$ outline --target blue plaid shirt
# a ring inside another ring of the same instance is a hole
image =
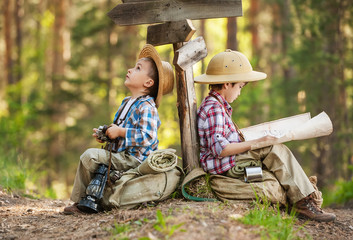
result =
[[[119,126],[125,128],[126,128],[126,133],[125,138],[119,137],[118,152],[127,151],[131,155],[135,157],[140,161],[144,161],[151,152],[158,149],[158,143],[157,132],[160,125],[161,124],[156,106],[153,98],[147,95],[140,98],[135,101],[132,105],[129,111],[126,116],[125,121]],[[114,118],[114,123],[125,103],[132,97],[126,97],[122,102]]]

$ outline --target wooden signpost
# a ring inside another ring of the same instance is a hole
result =
[[[108,15],[117,25],[129,25],[146,24],[178,21],[186,19],[198,19],[219,18],[239,16],[242,16],[242,4],[241,0],[163,0],[125,0],[123,4],[119,4],[108,13]]]
[[[179,117],[182,155],[184,168],[189,171],[199,166],[199,141],[197,129],[197,108],[192,66],[203,58],[207,56],[207,52],[206,45],[202,37],[190,40],[196,31],[189,19],[200,19],[242,16],[242,4],[241,0],[167,0],[123,0],[123,4],[119,4],[110,11],[108,15],[116,24],[121,25],[156,24],[148,26],[146,42],[155,46],[167,44],[173,44],[174,54],[173,64],[175,65],[176,75],[177,99],[177,105]]]

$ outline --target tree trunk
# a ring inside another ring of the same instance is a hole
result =
[[[226,48],[229,49],[234,50],[238,50],[237,35],[237,22],[236,17],[230,17],[232,18],[228,18],[227,27],[227,44]]]
[[[63,34],[65,23],[65,17],[64,12],[65,0],[54,0],[53,3],[56,7],[55,8],[55,17],[53,33],[53,51],[52,74],[52,87],[53,91],[61,90],[60,89],[60,87],[61,81],[64,75],[64,66],[63,49],[64,41]]]
[[[289,8],[290,10],[290,5],[289,0],[284,0],[282,3],[281,9],[282,17],[281,16],[282,22],[282,36],[281,34],[282,42],[282,59],[284,59],[284,60],[288,58],[289,41],[291,40],[291,25],[290,20],[291,18]],[[284,79],[289,80],[290,78],[290,69],[289,65],[284,65],[283,67],[283,71]]]
[[[348,170],[347,166],[349,162],[349,156],[353,156],[351,148],[345,149],[334,147],[338,143],[341,145],[352,146],[351,136],[345,133],[352,127],[347,117],[349,112],[347,105],[348,99],[346,89],[346,81],[344,73],[344,39],[344,31],[342,31],[342,22],[345,16],[347,16],[344,12],[346,8],[341,1],[336,2],[328,2],[324,5],[324,9],[328,9],[327,16],[323,19],[321,24],[325,26],[323,36],[327,37],[326,38],[324,50],[330,57],[328,67],[322,70],[324,80],[324,84],[321,95],[325,102],[328,115],[332,117],[335,133],[328,138],[328,142],[325,142],[326,138],[321,140],[320,149],[322,157],[318,162],[318,172],[323,180],[324,185],[330,176],[338,176],[347,177]],[[334,58],[338,59],[337,63]],[[333,167],[326,167],[328,166],[335,166]]]
[[[352,50],[348,46],[347,31],[345,31],[345,24],[351,22],[351,18],[349,14],[347,14],[349,7],[352,9],[350,1],[340,1],[337,15],[340,19],[339,23],[337,27],[337,53],[339,57],[339,64],[336,66],[338,67],[336,75],[339,81],[339,102],[342,109],[342,125],[341,130],[345,133],[343,141],[345,146],[353,146],[353,140],[350,133],[347,134],[347,129],[351,128],[352,124],[352,115],[350,115],[351,111],[347,103],[350,96],[347,92],[346,84],[349,80],[345,74],[345,68],[351,69],[351,62],[347,64],[345,61],[346,51]],[[351,180],[353,176],[353,172],[348,170],[348,166],[353,164],[353,148],[346,148],[342,155],[343,167],[344,171],[343,176],[347,181]],[[334,172],[335,176],[339,175],[338,171]],[[333,150],[337,151],[336,149]]]
[[[11,2],[13,2],[9,0],[5,0],[3,1],[4,21],[4,28],[5,48],[5,69],[4,67],[5,73],[5,77],[8,85],[14,84],[13,69],[12,47],[11,24],[12,25],[11,21],[12,17],[11,10]]]
[[[202,19],[204,20],[200,20],[200,36],[203,36],[205,42],[207,43],[205,27],[206,20]],[[200,94],[198,102],[201,103],[206,94],[206,84],[199,84]],[[206,69],[206,66],[205,61],[203,58],[201,61],[201,74],[204,74]]]
[[[250,3],[250,11],[249,15],[250,29],[252,40],[252,50],[253,56],[260,56],[260,52],[259,54],[260,49],[259,45],[258,28],[258,23],[257,19],[259,12],[259,1],[257,0],[251,0]]]
[[[274,3],[271,7],[272,13],[272,26],[271,47],[271,55],[275,56],[279,54],[280,42],[280,38],[278,30],[279,29],[280,17],[280,10],[278,5]],[[271,69],[269,74],[274,77],[278,76],[279,70],[279,63],[273,60],[270,60],[270,69]]]
[[[15,15],[16,35],[16,48],[17,52],[16,65],[16,75],[15,73],[16,78],[16,82],[17,82],[21,81],[22,77],[22,60],[21,62],[22,54],[22,23],[23,11],[22,7],[23,3],[22,0],[16,0],[15,6],[14,17]]]
[[[53,32],[53,43],[52,47],[53,53],[51,87],[52,85],[51,112],[51,118],[52,124],[50,134],[51,139],[49,149],[49,154],[51,163],[55,166],[54,168],[57,172],[60,168],[60,158],[64,151],[63,136],[64,119],[65,119],[62,99],[61,98],[61,84],[64,78],[64,66],[63,49],[64,39],[63,34],[65,23],[65,8],[66,0],[54,0],[52,4],[55,6],[55,18]]]
[[[289,110],[288,115],[296,114],[297,110],[297,105],[295,101],[297,94],[297,90],[296,92],[294,88],[298,86],[293,86],[293,82],[291,77],[292,69],[290,64],[282,64],[288,62],[288,57],[289,43],[291,40],[291,25],[290,18],[291,20],[290,11],[290,4],[289,0],[283,0],[280,4],[280,22],[281,26],[280,27],[281,55],[280,60],[282,68],[282,72],[284,81],[284,98],[286,102],[286,106],[292,106],[287,110]]]
[[[107,28],[107,42],[106,57],[107,85],[107,89],[106,104],[108,107],[108,113],[110,113],[110,109],[113,103],[114,99],[111,99],[111,94],[110,94],[112,87],[112,80],[114,76],[114,72],[112,66],[112,40],[112,36],[113,32],[112,31],[114,26],[114,22],[112,21],[110,21]],[[107,9],[110,9],[111,5],[111,0],[108,0],[107,3]]]

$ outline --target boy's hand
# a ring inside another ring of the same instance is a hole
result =
[[[96,133],[96,132],[98,129],[97,128],[93,128],[93,132],[95,132],[91,135],[94,137],[95,137],[96,141],[100,143],[104,143],[105,142],[97,138],[98,137]]]
[[[108,129],[107,128],[106,135],[111,139],[117,139],[115,138],[120,137],[125,136],[122,133],[122,128],[117,126],[116,124],[111,124]]]

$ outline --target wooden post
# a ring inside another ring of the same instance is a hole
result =
[[[183,165],[187,172],[199,166],[199,139],[197,131],[197,105],[193,79],[193,72],[192,67],[189,67],[184,71],[178,68],[176,68],[177,103],[179,119],[181,142],[182,155],[183,161]],[[181,43],[173,44],[174,52],[183,46],[182,42]]]
[[[164,23],[157,25],[152,25],[148,27],[147,42],[153,45],[173,44],[175,56],[173,61],[176,71],[177,101],[181,138],[181,144],[184,167],[188,171],[199,166],[199,142],[197,128],[197,109],[196,98],[193,79],[193,72],[192,65],[206,56],[207,52],[203,38],[198,38],[192,41],[189,41],[196,30],[192,25],[191,21],[185,19],[200,19],[242,16],[242,0],[134,0],[123,0],[123,4],[119,4],[110,11],[108,15],[117,25],[129,25],[159,23]]]
[[[177,103],[179,119],[181,141],[183,164],[187,172],[199,166],[199,137],[197,129],[197,104],[194,86],[193,71],[192,66],[203,58],[207,56],[207,52],[206,45],[202,37],[199,37],[194,40],[184,43],[179,43],[173,44],[174,50],[174,57],[173,64],[175,64],[177,93]]]
[[[195,64],[200,61],[207,56],[207,51],[206,44],[203,38],[203,37],[200,36],[195,39],[184,44],[181,48],[177,49],[174,53],[174,58],[173,63],[175,67],[185,71],[187,69]]]
[[[179,21],[149,26],[147,34],[147,43],[155,45],[160,45],[167,42],[173,43],[174,51],[174,58],[173,62],[175,66],[175,70],[177,93],[177,104],[179,119],[183,165],[187,172],[199,166],[199,141],[197,129],[197,105],[193,79],[193,71],[192,66],[207,55],[207,49],[202,37],[199,37],[194,40],[189,42],[184,42],[189,40],[195,32],[195,29],[190,20]],[[168,34],[160,34],[164,28],[163,33],[170,33]]]
[[[172,43],[185,42],[189,41],[196,31],[196,30],[192,24],[191,20],[187,19],[183,19],[185,20],[179,21],[168,22],[163,24],[150,25],[147,30],[147,38],[146,42],[155,46],[160,45],[168,44]]]

